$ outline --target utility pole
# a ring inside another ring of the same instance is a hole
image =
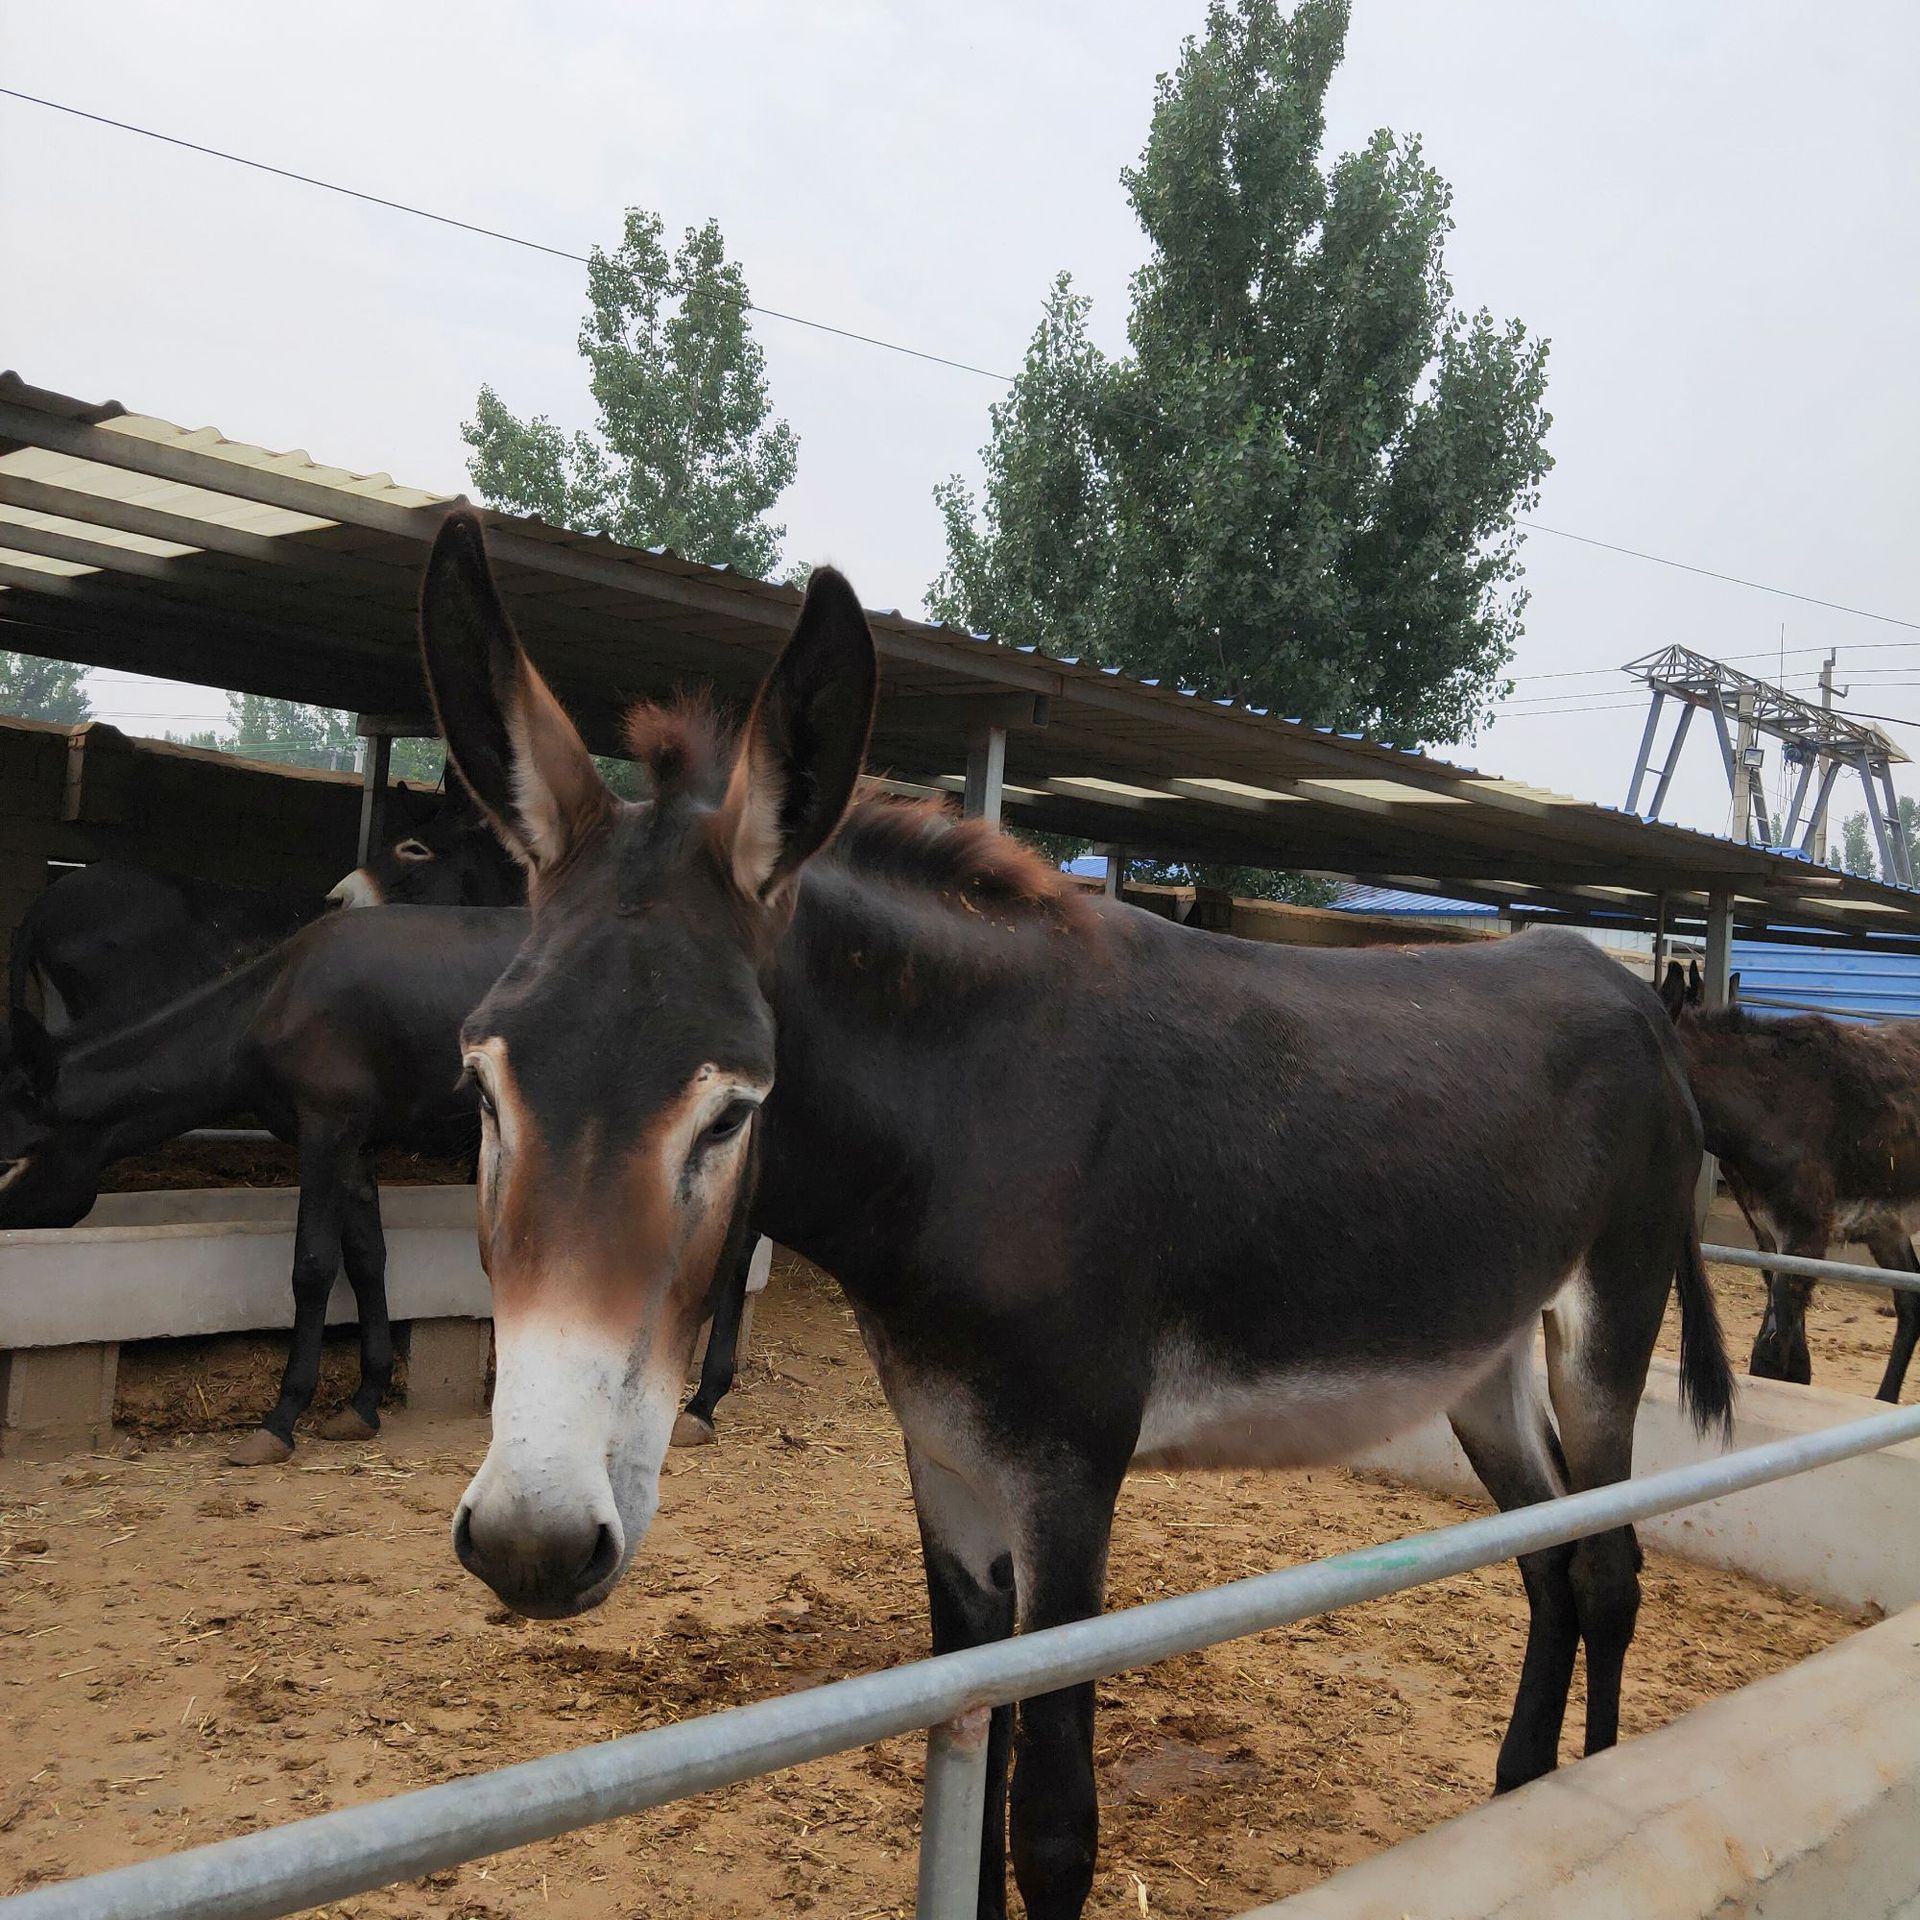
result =
[[[1831,647],[1820,668],[1819,681],[1822,712],[1831,712],[1836,694],[1833,675],[1836,662],[1836,652]],[[1812,862],[1823,867],[1827,859],[1827,830],[1826,809],[1822,806],[1817,812],[1813,825]],[[1848,689],[1838,689],[1839,698],[1847,697]]]
[[[1754,698],[1743,690],[1737,697],[1737,742],[1733,766],[1733,807],[1735,836],[1743,843],[1752,844],[1755,839],[1755,795],[1758,784],[1760,752],[1754,718]]]

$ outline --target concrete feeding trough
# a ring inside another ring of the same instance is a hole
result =
[[[110,1430],[119,1344],[133,1340],[285,1329],[292,1325],[291,1273],[298,1192],[292,1188],[161,1191],[104,1195],[78,1227],[0,1231],[0,1451],[62,1450],[102,1443]],[[390,1311],[394,1320],[410,1322],[409,1405],[442,1412],[482,1410],[490,1334],[491,1294],[475,1248],[473,1187],[397,1185],[381,1191]],[[329,1324],[350,1323],[358,1317],[351,1291],[341,1276],[328,1303]]]

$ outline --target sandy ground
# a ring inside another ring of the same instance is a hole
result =
[[[535,1625],[512,1620],[454,1564],[445,1534],[451,1507],[484,1446],[484,1423],[392,1419],[381,1441],[344,1448],[308,1440],[287,1468],[227,1470],[215,1437],[157,1435],[162,1407],[110,1456],[0,1464],[0,1884],[9,1891],[898,1661],[927,1651],[918,1558],[897,1437],[836,1292],[801,1271],[776,1277],[743,1387],[722,1408],[722,1444],[672,1458],[660,1518],[634,1573],[603,1610],[575,1624]],[[1506,1566],[1121,1677],[1102,1686],[1097,1743],[1104,1840],[1092,1911],[1106,1917],[1228,1915],[1311,1882],[1482,1800],[1517,1672],[1525,1612],[1516,1573]],[[340,1904],[337,1915],[612,1916],[904,1915],[912,1896],[922,1742],[913,1737]],[[1129,1484],[1116,1530],[1111,1600],[1122,1605],[1460,1519],[1460,1504],[1326,1472],[1141,1478]],[[1748,1581],[1653,1557],[1624,1708],[1628,1735],[1803,1657],[1849,1630],[1839,1615]],[[176,1385],[177,1417],[201,1418],[198,1399]]]

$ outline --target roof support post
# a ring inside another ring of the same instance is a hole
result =
[[[1660,988],[1665,969],[1668,938],[1669,895],[1664,890],[1656,895],[1654,924],[1652,940],[1652,980],[1656,991]]]
[[[1708,1008],[1724,1007],[1728,1003],[1733,932],[1733,894],[1729,888],[1717,888],[1708,893],[1703,997]],[[1718,1189],[1718,1163],[1712,1154],[1703,1154],[1695,1199],[1695,1225],[1704,1229],[1707,1213]]]
[[[365,866],[381,836],[391,757],[392,735],[379,731],[366,739],[362,770],[363,784],[356,865]]]
[[[1102,894],[1109,898],[1119,899],[1122,893],[1127,862],[1126,850],[1116,846],[1106,849]]]
[[[962,810],[965,817],[985,819],[997,826],[1001,822],[1007,728],[999,725],[989,725],[973,731],[969,739]]]

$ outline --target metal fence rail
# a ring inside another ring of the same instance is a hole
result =
[[[1710,1261],[1805,1277],[1842,1286],[1911,1292],[1920,1292],[1920,1273],[1882,1268],[1878,1266],[1825,1260],[1780,1253],[1765,1253],[1747,1248],[1703,1244],[1701,1252]]]
[[[919,1920],[958,1920],[975,1912],[986,1745],[982,1710],[1289,1623],[1920,1437],[1920,1405],[1375,1547],[785,1696],[298,1822],[0,1901],[0,1920],[267,1920],[490,1855],[505,1849],[918,1729],[930,1729]]]

